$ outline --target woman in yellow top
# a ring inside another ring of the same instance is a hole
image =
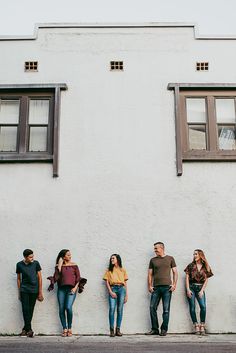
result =
[[[122,336],[120,329],[122,320],[124,303],[126,303],[128,299],[127,286],[127,282],[128,278],[126,270],[122,266],[122,262],[121,257],[117,254],[113,254],[110,258],[109,268],[107,270],[103,278],[106,282],[106,284],[109,294],[109,315],[110,333],[110,337]],[[117,306],[117,320],[116,331],[114,331],[115,310]]]

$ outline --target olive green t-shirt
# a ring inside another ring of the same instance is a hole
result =
[[[173,257],[168,255],[166,255],[163,257],[158,256],[151,259],[149,265],[149,269],[152,269],[153,277],[153,286],[164,285],[170,285],[172,284],[171,277],[171,269],[177,266]]]

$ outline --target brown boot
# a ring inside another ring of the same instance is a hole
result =
[[[113,328],[110,328],[110,337],[115,337],[115,333]]]
[[[117,336],[121,337],[122,335],[121,331],[120,333],[120,328],[117,327],[116,330],[116,336]]]

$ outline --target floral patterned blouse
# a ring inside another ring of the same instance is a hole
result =
[[[191,262],[185,269],[185,273],[189,275],[189,280],[190,284],[193,283],[203,284],[207,278],[208,278],[214,275],[213,274],[210,268],[209,272],[203,264],[200,270],[199,271],[195,262]]]

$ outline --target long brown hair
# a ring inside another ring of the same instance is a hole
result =
[[[196,249],[193,251],[197,251],[199,256],[200,256],[201,261],[203,266],[206,268],[207,272],[210,272],[211,270],[211,269],[207,260],[203,251],[204,250],[199,249]],[[193,261],[194,262],[195,262],[194,258]]]
[[[119,267],[122,268],[122,262],[121,258],[119,254],[113,254],[110,256],[109,265],[109,271],[113,272],[114,266],[112,263],[112,260],[111,260],[113,256],[116,257],[118,264]]]

